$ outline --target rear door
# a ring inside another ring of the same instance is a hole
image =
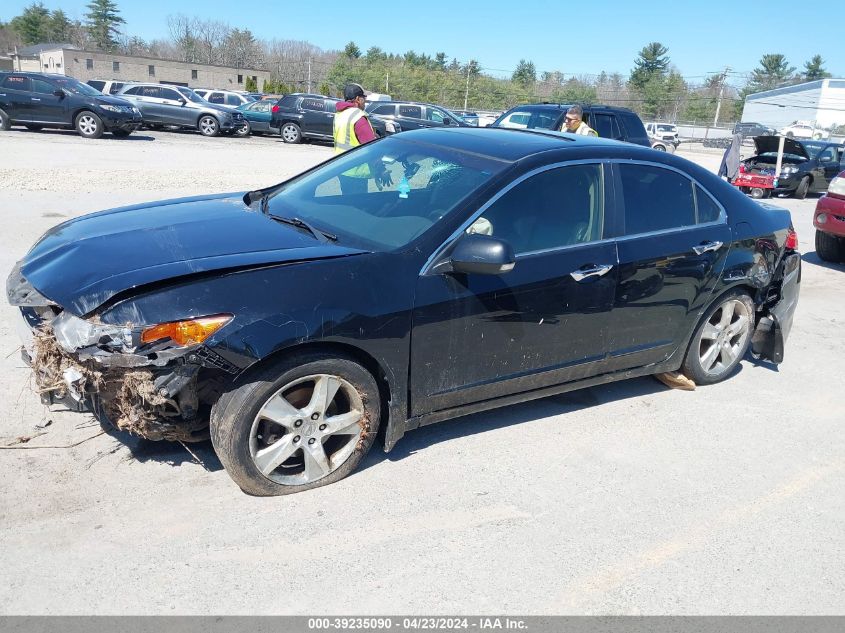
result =
[[[302,101],[301,106],[303,117],[301,126],[303,134],[324,138],[331,136],[331,129],[327,122],[324,99],[311,97],[305,97]]]
[[[23,75],[10,74],[4,78],[0,87],[0,104],[9,117],[14,121],[19,121],[24,122],[32,120],[32,116],[31,87],[32,83],[30,77]]]
[[[428,123],[423,117],[423,111],[422,106],[410,104],[399,104],[397,108],[397,120],[403,131],[411,130],[429,127]]]
[[[668,358],[695,325],[698,311],[706,304],[724,266],[732,238],[724,210],[701,186],[679,171],[664,165],[636,162],[613,162],[612,166],[617,194],[613,229],[618,236],[619,276],[611,319],[608,370],[619,370],[659,362]]]
[[[613,113],[607,111],[593,110],[590,114],[588,124],[598,133],[599,137],[614,140],[625,140],[625,136],[623,131],[620,126],[617,116]]]
[[[514,270],[500,275],[460,274],[431,274],[424,270],[418,281],[413,319],[411,372],[412,416],[565,382],[600,373],[604,364],[616,279],[616,245],[604,237],[605,171],[601,162],[546,166],[505,189],[466,223],[464,232],[484,233],[507,241],[517,254]]]

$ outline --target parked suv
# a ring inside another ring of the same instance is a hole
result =
[[[272,108],[270,131],[280,134],[285,143],[301,143],[303,139],[333,140],[333,121],[339,99],[313,94],[294,93],[282,97]],[[369,116],[370,121],[377,136],[382,137],[401,131],[401,127],[392,121],[385,120],[375,116]]]
[[[219,104],[225,105],[236,108],[242,105],[255,102],[258,98],[248,94],[244,94],[231,91],[206,89],[195,89],[194,92],[209,102]]]
[[[642,121],[633,111],[624,108],[601,105],[582,105],[585,122],[596,131],[600,137],[624,141],[649,147],[651,144]],[[499,116],[489,127],[562,130],[565,114],[572,104],[562,104],[543,103],[517,106]]]
[[[425,103],[398,101],[391,102],[374,102],[366,104],[366,110],[370,113],[396,123],[405,131],[416,129],[447,126],[466,127],[470,126],[463,118],[441,107]]]
[[[46,127],[53,128],[75,128],[80,135],[87,138],[98,138],[107,131],[118,137],[125,137],[142,125],[142,113],[126,100],[106,95],[87,85],[64,75],[13,72],[0,74],[0,130],[8,130],[13,123],[23,125],[32,131]]]
[[[737,122],[734,127],[733,132],[735,134],[742,134],[745,138],[759,136],[776,135],[776,130],[775,129],[756,122]]]
[[[120,91],[128,82],[123,81],[105,80],[90,80],[85,83],[104,94],[110,94],[115,95],[119,93]]]
[[[204,136],[216,136],[222,132],[233,132],[244,125],[243,115],[232,108],[207,102],[189,88],[177,86],[144,83],[142,84],[127,84],[119,95],[134,103],[142,112],[145,124],[153,126],[168,125],[197,129]]]

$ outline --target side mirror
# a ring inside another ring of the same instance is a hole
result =
[[[442,273],[449,272],[489,275],[496,275],[506,273],[513,269],[515,265],[515,255],[510,244],[502,240],[488,235],[478,234],[465,234],[460,238],[449,256],[433,268],[432,272]]]
[[[60,98],[64,98],[65,94],[63,90],[61,89],[58,89],[54,90],[53,95]]]
[[[180,97],[179,101],[183,107],[187,102],[187,101],[184,97]]]
[[[443,122],[443,124],[448,126],[453,124],[453,122],[450,118],[446,117],[444,117]]]

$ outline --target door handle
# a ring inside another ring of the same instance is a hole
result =
[[[31,98],[31,101],[39,101],[40,103],[41,99],[39,98]]]
[[[722,247],[723,243],[720,241],[705,241],[700,244],[693,247],[693,251],[698,255],[701,255],[707,252],[712,251],[716,251]]]
[[[594,277],[599,277],[604,275],[610,271],[613,267],[613,265],[608,265],[605,264],[601,265],[590,265],[579,269],[570,273],[573,279],[579,282],[587,278]]]

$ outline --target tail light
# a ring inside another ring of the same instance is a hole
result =
[[[738,172],[742,174],[746,173],[746,167],[744,164],[740,164],[739,167]]]
[[[272,110],[273,113],[277,113],[279,110],[280,109],[278,105],[273,105],[271,110]]]
[[[787,237],[785,243],[785,248],[793,250],[797,250],[798,246],[798,239],[796,231],[791,227],[788,232]]]

